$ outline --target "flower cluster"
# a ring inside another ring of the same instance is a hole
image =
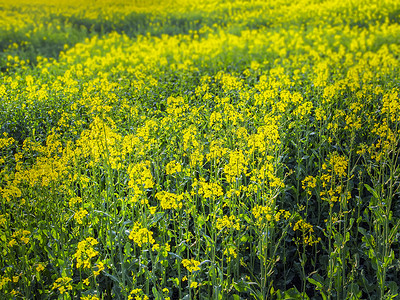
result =
[[[53,290],[57,288],[61,295],[66,294],[73,288],[71,282],[72,284],[72,278],[68,277],[64,276],[66,277],[62,277],[58,278],[53,284],[52,289]]]
[[[224,166],[224,170],[226,177],[227,182],[232,182],[236,180],[240,175],[245,174],[246,174],[247,170],[247,160],[244,154],[241,150],[237,150],[232,152],[229,154],[229,163]]]
[[[165,168],[166,168],[166,174],[168,175],[172,175],[176,173],[178,173],[182,171],[182,167],[180,163],[173,160],[167,164]]]
[[[206,182],[204,178],[202,178],[199,180],[194,179],[192,186],[194,190],[192,191],[192,195],[194,195],[196,190],[198,195],[199,195],[205,198],[217,198],[223,196],[223,190],[221,186],[217,183],[213,182]]]
[[[144,244],[154,244],[155,242],[154,238],[153,237],[153,232],[149,230],[146,228],[141,227],[140,223],[136,223],[133,227],[129,235],[129,239],[133,240],[140,248]]]
[[[299,231],[301,232],[302,242],[305,244],[310,246],[320,242],[321,238],[317,238],[315,235],[314,230],[312,225],[306,222],[302,219],[298,220],[293,227],[294,232],[295,231]]]
[[[240,224],[238,218],[237,218],[233,215],[229,216],[225,215],[221,218],[218,218],[216,222],[216,228],[220,231],[226,228],[227,229],[233,229],[240,230]]]
[[[9,242],[9,244],[12,248],[15,245],[21,244],[22,245],[28,244],[30,239],[29,238],[28,236],[32,233],[31,232],[27,230],[26,230],[21,229],[16,231],[12,234],[12,238]]]
[[[86,269],[91,268],[92,264],[91,260],[99,254],[99,252],[94,249],[94,246],[98,244],[97,240],[91,237],[89,237],[84,240],[78,243],[77,251],[76,252],[73,256],[74,259],[76,259],[76,268],[79,268],[78,269],[82,267]]]
[[[200,262],[194,259],[184,259],[182,260],[182,264],[190,273],[201,270],[200,269]]]
[[[307,176],[302,182],[302,188],[305,190],[307,190],[307,192],[310,196],[312,193],[312,191],[311,190],[316,187],[317,179],[315,177],[311,176]]]
[[[184,195],[182,194],[179,195],[165,191],[161,191],[156,193],[155,197],[160,201],[160,204],[161,208],[166,209],[178,209],[182,208],[182,202],[184,198]]]

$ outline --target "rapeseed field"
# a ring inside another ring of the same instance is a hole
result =
[[[156,0],[70,0],[0,1],[0,299],[165,299],[399,299],[400,269],[400,2],[393,0],[194,0],[190,1]]]

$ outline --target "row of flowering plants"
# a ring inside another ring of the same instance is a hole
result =
[[[0,23],[0,30],[15,40],[15,44],[1,38],[0,73],[0,297],[6,299],[392,299],[398,298],[400,249],[398,240],[400,229],[399,175],[400,101],[398,80],[400,45],[399,6],[396,1],[328,1],[321,3],[303,0],[294,3],[284,0],[277,4],[271,1],[196,1],[179,5],[153,0],[149,5],[108,3],[109,9],[98,3],[58,3],[62,11],[42,0],[40,4],[28,19],[24,17],[32,6],[7,2],[0,14],[19,25],[13,27]],[[45,49],[61,36],[67,43],[55,57]],[[120,27],[138,21],[123,33]],[[37,40],[44,32],[48,33],[49,39]],[[92,16],[83,8],[92,4]],[[22,56],[36,54],[31,62]]]

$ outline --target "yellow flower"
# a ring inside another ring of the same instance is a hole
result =
[[[172,193],[164,191],[160,191],[162,192],[158,192],[155,196],[160,202],[161,208],[166,209],[178,209],[182,208],[182,201],[184,197],[184,195],[183,194],[179,195]]]
[[[7,283],[12,281],[11,279],[5,276],[1,277],[0,278],[0,290],[4,289],[3,288]]]
[[[233,215],[229,217],[225,215],[221,218],[218,218],[216,222],[216,228],[219,230],[221,230],[225,228],[230,229],[230,228],[238,230],[240,229],[240,225],[238,221],[234,215]]]
[[[98,296],[94,295],[86,295],[88,296],[83,296],[79,299],[84,300],[100,300],[100,298]]]
[[[130,233],[129,238],[130,239],[134,241],[140,247],[144,244],[148,243],[152,244],[156,243],[153,237],[153,232],[149,230],[146,228],[142,228],[139,223],[136,223]]]
[[[183,259],[182,261],[182,265],[190,272],[192,272],[200,270],[200,266],[199,268],[200,263],[199,261],[192,259]]]
[[[30,243],[29,242],[30,239],[27,236],[31,234],[31,231],[21,229],[16,231],[12,234],[12,238],[14,238],[10,240],[9,245],[11,247],[18,244],[18,241],[24,244]]]
[[[130,180],[128,183],[129,187],[133,188],[138,186],[139,187],[144,189],[148,189],[154,187],[154,183],[152,175],[150,169],[150,161],[145,161],[132,166],[129,166],[128,171],[128,175],[129,173]]]
[[[199,181],[195,180],[194,181],[192,185],[194,189],[191,194],[195,194],[194,190],[197,190],[197,193],[205,198],[217,198],[223,196],[223,190],[221,186],[217,183],[211,182],[207,182],[202,178],[201,177]]]
[[[54,289],[58,289],[60,293],[61,294],[65,294],[70,290],[72,290],[72,284],[71,286],[72,278],[68,277],[62,277],[60,278],[59,278],[53,283],[52,290]]]
[[[314,232],[313,226],[311,224],[307,223],[302,219],[298,220],[300,221],[297,221],[293,228],[294,231],[298,231],[297,230],[301,231],[301,233],[304,244],[308,245],[312,245],[317,243],[322,239],[320,238],[316,238]]]
[[[75,213],[74,218],[77,222],[77,223],[81,225],[82,223],[83,225],[83,219],[88,213],[89,212],[85,209],[80,209],[79,211]]]
[[[150,206],[149,209],[150,214],[154,215],[157,209],[157,206]]]
[[[96,267],[98,267],[96,268],[98,269],[93,271],[93,275],[94,277],[98,276],[101,272],[102,271],[105,269],[104,264],[101,260],[100,263],[99,261]]]
[[[279,222],[277,221],[281,220],[281,216],[283,216],[283,217],[286,221],[291,215],[289,211],[281,210],[280,210],[275,214],[275,218],[274,216],[276,222]]]
[[[76,260],[76,267],[81,269],[82,265],[84,268],[90,268],[91,266],[91,259],[98,255],[98,251],[94,250],[93,246],[97,245],[98,243],[96,239],[89,237],[84,240],[78,243],[78,247],[77,251],[73,256]]]
[[[148,296],[143,293],[142,289],[136,288],[138,289],[133,289],[130,293],[128,297],[128,300],[134,300],[132,299],[139,300],[147,300],[149,299]]]
[[[7,133],[3,133],[3,135],[6,137],[4,138],[0,138],[0,151],[1,149],[13,144],[16,141],[12,138],[9,138],[7,137]]]
[[[223,253],[227,258],[227,262],[229,262],[233,259],[231,258],[236,258],[237,256],[237,251],[235,247],[231,245],[227,247],[226,247],[223,252]]]
[[[347,160],[344,156],[340,156],[336,153],[334,153],[330,156],[329,161],[329,163],[331,167],[331,169],[338,177],[346,176],[347,172],[346,174],[348,164]]]
[[[228,149],[221,146],[221,142],[219,141],[212,141],[210,147],[209,152],[206,156],[207,161],[209,161],[214,160],[217,164],[220,160],[220,158],[221,158],[227,153]]]
[[[269,222],[272,221],[274,212],[272,208],[268,206],[266,206],[256,205],[252,210],[252,214],[253,214],[257,222],[261,224],[263,220],[265,220]]]
[[[242,174],[247,172],[247,161],[242,151],[240,150],[236,150],[238,151],[233,151],[229,156],[229,162],[226,166],[225,164],[224,170],[226,177],[226,178],[229,183],[232,182],[238,177]]]
[[[38,263],[38,265],[36,267],[37,272],[40,272],[44,270],[46,265],[42,263]]]
[[[390,116],[390,120],[393,122],[397,122],[400,121],[400,103],[398,95],[398,91],[394,90],[392,92],[384,95],[382,100],[383,104],[382,107],[382,111],[383,115],[385,113]]]
[[[160,245],[158,244],[154,244],[152,248],[152,251],[158,251],[160,249]]]
[[[317,181],[315,177],[311,176],[307,176],[302,182],[302,188],[305,190],[307,190],[307,192],[310,196],[312,194],[311,189],[315,188],[316,187],[316,183]]]
[[[169,175],[170,175],[181,172],[182,168],[182,167],[179,163],[174,160],[170,162],[166,165],[166,174]]]

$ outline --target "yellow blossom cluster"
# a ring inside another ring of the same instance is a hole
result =
[[[65,276],[66,277],[61,277],[56,280],[53,284],[52,289],[58,289],[61,295],[66,294],[69,292],[67,291],[71,291],[73,287],[72,286],[72,278]]]
[[[188,106],[185,102],[184,98],[180,96],[178,97],[172,97],[172,96],[167,99],[167,108],[166,110],[168,114],[178,117],[188,108]]]
[[[96,257],[99,253],[98,251],[94,249],[94,246],[98,244],[97,240],[91,237],[89,237],[84,240],[79,242],[78,244],[76,253],[73,256],[74,259],[76,259],[76,268],[82,268],[87,269],[91,268],[92,264],[92,258]]]
[[[83,296],[82,295],[81,300],[100,300],[100,298],[98,296],[94,295],[89,295],[85,296]]]
[[[383,96],[382,103],[383,101],[382,109],[382,113],[388,115],[391,122],[399,122],[400,120],[400,105],[399,94],[397,90],[394,90],[390,93],[388,93]]]
[[[69,201],[69,206],[72,210],[77,204],[82,203],[82,198],[80,197],[71,197]]]
[[[178,209],[182,208],[182,202],[184,198],[184,195],[182,194],[179,195],[165,191],[161,191],[156,193],[155,197],[160,201],[160,204],[161,208],[166,209]]]
[[[276,175],[276,169],[272,163],[270,162],[266,162],[266,163],[262,165],[258,168],[254,168],[251,173],[253,175],[249,178],[254,182],[255,182],[259,184],[269,184],[270,187],[274,188],[278,187],[282,188],[285,186],[283,180],[277,176]]]
[[[190,273],[201,270],[200,269],[200,262],[194,259],[184,259],[182,260],[182,264]]]
[[[237,250],[234,246],[230,245],[231,246],[226,247],[223,252],[224,256],[226,256],[227,262],[230,262],[233,258],[237,258],[238,252],[237,254]]]
[[[335,175],[339,177],[343,177],[347,175],[347,172],[348,162],[346,157],[338,155],[337,153],[332,153],[329,158],[328,165],[324,164],[322,168],[324,169],[322,170],[328,170],[326,171],[331,172]]]
[[[317,182],[317,178],[316,178],[312,176],[307,176],[302,182],[302,188],[305,190],[307,190],[307,192],[310,196],[312,193],[312,189],[316,187]]]
[[[302,219],[298,220],[293,227],[294,232],[295,231],[299,231],[301,232],[302,242],[305,244],[310,246],[315,244],[319,242],[321,239],[316,237],[314,231],[313,226]]]
[[[264,220],[268,222],[272,221],[273,219],[274,211],[271,207],[267,206],[257,205],[252,209],[252,213],[254,217],[258,223],[262,223]]]
[[[172,160],[167,164],[165,168],[166,170],[166,174],[169,175],[174,175],[172,174],[178,173],[182,171],[182,165],[174,160]]]
[[[224,166],[224,171],[226,178],[227,182],[234,182],[240,175],[245,174],[246,174],[247,170],[247,160],[245,157],[244,153],[240,150],[235,150],[237,151],[232,151],[229,155],[229,163]]]
[[[149,298],[148,296],[144,294],[143,290],[139,288],[135,288],[137,289],[134,289],[129,293],[128,300],[148,300]]]
[[[93,165],[103,160],[109,161],[113,169],[117,169],[121,168],[120,159],[121,161],[120,150],[121,136],[114,130],[112,128],[114,122],[111,119],[103,120],[99,117],[95,117],[88,130],[83,131],[80,138],[77,142],[77,148],[74,152],[85,158],[90,158],[90,164]]]
[[[237,218],[233,215],[229,216],[225,215],[221,218],[218,218],[216,222],[216,228],[220,231],[224,229],[233,229],[240,230],[240,224]]]
[[[133,240],[140,248],[144,244],[154,244],[155,242],[154,238],[153,237],[153,232],[143,227],[138,223],[136,223],[133,227],[129,235],[129,239]]]
[[[154,187],[154,183],[152,175],[150,169],[150,164],[149,160],[144,162],[138,163],[129,167],[128,172],[130,179],[129,183],[129,187],[134,188],[139,187],[144,189],[148,189]]]
[[[336,187],[332,186],[327,190],[324,190],[320,192],[320,196],[322,200],[327,201],[333,204],[335,202],[339,201],[339,200],[343,201],[347,201],[351,199],[351,192],[349,191],[345,192],[345,188],[344,186],[339,184]]]
[[[105,269],[104,262],[101,261],[97,263],[94,270],[93,271],[93,276],[95,277],[97,276]]]
[[[12,145],[15,141],[12,137],[6,137],[8,136],[7,133],[3,133],[4,138],[0,138],[0,150],[8,146]]]
[[[214,160],[218,164],[222,157],[223,158],[228,151],[228,149],[223,147],[221,141],[212,140],[211,143],[209,150],[209,153],[207,153],[206,158],[209,161]]]
[[[280,220],[281,220],[282,216],[285,220],[288,220],[290,218],[291,214],[290,212],[282,209],[278,210],[280,211],[277,211],[274,217],[277,222]]]
[[[16,231],[12,234],[12,238],[9,242],[9,246],[12,247],[15,245],[21,244],[22,245],[28,244],[30,239],[28,236],[30,236],[31,232],[27,230],[25,230],[21,229]]]
[[[88,215],[88,211],[85,209],[81,209],[75,213],[74,218],[79,225],[82,225],[83,223],[83,219]]]
[[[200,180],[194,180],[192,184],[193,189],[191,193],[193,195],[197,194],[205,198],[217,198],[223,196],[223,190],[220,184],[219,184],[215,182],[206,182],[204,178],[200,178]]]

